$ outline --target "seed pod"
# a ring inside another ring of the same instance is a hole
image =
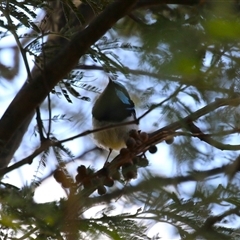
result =
[[[170,137],[168,138],[164,141],[168,144],[172,144],[174,141],[174,137]]]
[[[134,129],[129,132],[129,136],[135,139],[138,139],[139,137],[139,132],[136,130]]]
[[[137,147],[138,146],[142,144],[142,141],[141,140],[137,140],[136,143]]]
[[[126,148],[122,148],[120,151],[120,155],[122,156],[126,156],[129,152],[130,151]]]
[[[149,165],[149,160],[146,158],[140,158],[137,165],[140,167],[145,167]]]
[[[106,194],[106,187],[102,185],[98,187],[97,190],[99,195],[103,195]]]
[[[125,163],[122,167],[122,174],[124,178],[124,179],[128,181],[129,180],[137,177],[137,170],[136,166],[132,163],[128,162],[130,163]]]
[[[87,170],[85,166],[83,165],[82,165],[78,167],[77,170],[78,173],[75,177],[76,182],[80,183],[80,181],[81,183],[83,179],[87,177]]]
[[[103,184],[108,187],[112,187],[114,184],[114,180],[112,179],[113,178],[107,177],[103,180]]]
[[[65,174],[61,169],[57,169],[56,171],[55,169],[53,176],[57,182],[61,183],[65,180],[63,179],[66,179],[66,175]]]
[[[148,134],[145,132],[141,132],[139,135],[142,142],[146,142],[148,139]]]
[[[134,171],[132,170],[127,172],[124,174],[124,178],[126,181],[130,181],[129,180],[137,178],[137,171]]]
[[[134,148],[136,144],[136,142],[134,138],[130,137],[129,137],[126,142],[126,146],[129,148]]]
[[[61,184],[63,188],[70,188],[72,185],[72,179],[70,177],[66,177],[62,183]]]
[[[157,148],[156,145],[153,145],[149,147],[148,151],[152,154],[156,153],[157,152]]]
[[[81,175],[86,176],[87,174],[87,170],[85,166],[84,165],[80,165],[79,167],[78,165],[77,172]]]
[[[138,165],[138,163],[141,158],[140,156],[135,156],[132,160],[133,164]]]
[[[121,176],[119,170],[117,170],[111,175],[113,176],[111,176],[113,180],[115,180],[119,181],[121,178]]]

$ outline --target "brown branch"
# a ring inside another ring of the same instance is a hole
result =
[[[212,228],[212,226],[216,223],[221,221],[226,217],[230,215],[235,214],[239,215],[240,213],[240,212],[239,208],[232,208],[234,209],[230,209],[221,214],[216,216],[212,216],[208,218],[202,228],[203,231],[203,229],[205,230],[209,230],[207,229]]]
[[[137,0],[127,0],[123,1],[117,0],[111,4],[89,24],[89,26],[83,30],[77,33],[69,43],[54,59],[47,63],[43,72],[37,74],[31,81],[27,81],[8,108],[0,121],[0,140],[1,138],[0,146],[3,147],[8,143],[13,136],[17,128],[23,124],[23,123],[38,105],[39,106],[51,90],[77,63],[80,57],[85,54],[89,47],[93,44],[120,19],[130,12]]]
[[[226,235],[222,233],[218,233],[214,228],[214,224],[215,224],[221,221],[226,217],[234,214],[239,216],[240,212],[239,208],[237,207],[227,210],[221,214],[215,216],[211,216],[208,218],[207,219],[202,227],[201,227],[195,232],[190,235],[191,239],[195,239],[199,236],[213,236],[214,233],[214,239],[229,239],[229,236]]]
[[[205,136],[209,137],[220,136],[224,136],[232,134],[240,133],[240,128],[233,128],[235,129],[223,130],[219,132],[207,133],[196,133],[180,132],[181,131],[174,132],[174,136],[183,136],[194,137]]]
[[[46,140],[42,142],[40,147],[35,150],[32,154],[18,162],[8,167],[0,169],[0,177],[1,177],[6,174],[26,164],[31,164],[34,158],[51,146],[54,144],[51,140]]]
[[[238,98],[218,99],[204,107],[198,110],[184,118],[160,129],[154,132],[149,135],[151,142],[148,142],[148,144],[157,144],[157,143],[162,141],[162,136],[164,132],[169,132],[167,131],[173,132],[181,128],[185,128],[194,121],[203,116],[215,110],[220,107],[227,106],[238,106],[240,103],[240,99],[238,96]]]
[[[145,142],[139,145],[133,149],[123,156],[119,154],[108,166],[108,172],[113,172],[121,166],[125,162],[139,154],[148,150],[151,145],[154,145],[165,140],[170,136],[178,135],[178,132],[174,133],[174,131],[182,127],[187,128],[192,122],[196,120],[200,117],[211,112],[220,107],[228,105],[233,106],[237,106],[240,102],[240,98],[236,98],[232,99],[217,99],[212,103],[200,109],[184,118],[183,119],[164,127],[150,134],[149,135],[149,139]],[[51,146],[58,146],[65,142],[99,131],[120,126],[127,124],[135,123],[135,121],[131,121],[131,122],[119,124],[114,125],[92,130],[88,130],[69,138],[59,141],[54,142],[50,140],[46,142],[32,154],[28,157],[8,168],[3,169],[3,174],[5,174],[25,164],[30,164],[33,158]],[[195,132],[196,136],[207,142],[211,144],[208,136],[204,138],[202,133],[198,131]],[[226,147],[226,150],[237,150],[238,146],[227,145],[217,142],[222,147]],[[212,174],[217,174],[223,172],[222,168],[216,168]],[[150,112],[148,111],[138,118],[137,121]],[[228,171],[228,174],[233,176],[237,172],[231,171],[231,175]],[[173,95],[177,93],[180,89],[179,87],[173,94]],[[185,177],[184,178],[180,177],[179,181],[184,181]],[[188,177],[185,181],[189,181]],[[219,170],[221,172],[215,172]],[[98,173],[94,174],[97,175]],[[155,107],[152,108],[155,109]],[[238,166],[237,169],[238,172]]]
[[[208,178],[215,176],[219,174],[230,174],[232,168],[238,164],[240,167],[240,157],[238,156],[234,162],[221,167],[215,168],[209,170],[201,171],[193,171],[187,175],[183,176],[169,177],[154,176],[149,179],[143,180],[134,186],[126,186],[122,189],[118,189],[108,194],[102,196],[89,198],[88,198],[87,202],[85,198],[89,196],[94,190],[94,185],[93,187],[80,192],[79,196],[74,199],[72,203],[72,206],[75,210],[80,209],[84,206],[86,208],[91,207],[96,204],[98,205],[100,202],[105,203],[110,203],[113,199],[117,199],[123,195],[127,195],[139,192],[140,191],[141,193],[143,189],[147,189],[149,191],[156,191],[156,189],[160,189],[167,186],[175,186],[179,184],[184,183],[191,181],[204,181]],[[101,176],[99,173],[97,182],[101,181],[100,180]],[[239,171],[240,169],[235,169],[235,171]],[[80,202],[84,202],[84,204],[80,204]],[[78,200],[81,199],[81,201]],[[99,172],[102,170],[98,171]]]
[[[24,121],[30,118],[35,108],[39,106],[51,90],[77,63],[79,59],[89,48],[93,44],[122,17],[130,13],[134,8],[145,7],[150,4],[150,5],[171,4],[169,3],[180,4],[192,4],[199,3],[199,1],[166,1],[162,0],[156,1],[139,1],[137,5],[137,0],[128,0],[123,1],[117,0],[111,4],[98,16],[89,25],[86,29],[78,32],[73,38],[54,59],[47,63],[43,71],[35,75],[31,81],[28,79],[23,87],[12,102],[4,114],[0,122],[0,131],[1,163],[1,167],[7,164],[11,158],[11,153],[7,159],[4,150],[10,152],[6,146],[6,144],[12,145],[11,140],[15,138],[14,135],[19,128],[24,125]]]
[[[207,143],[212,146],[221,150],[231,150],[235,151],[240,150],[240,144],[236,145],[224,144],[218,141],[217,141],[209,136],[210,135],[205,135],[196,125],[191,122],[191,123],[188,124],[188,128],[192,133],[196,134],[195,137],[197,137],[201,140]]]

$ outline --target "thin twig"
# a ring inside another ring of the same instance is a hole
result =
[[[44,128],[43,123],[41,117],[41,115],[39,107],[37,107],[36,110],[36,119],[38,127],[39,134],[40,138],[40,140],[42,143],[45,139],[43,132]]]

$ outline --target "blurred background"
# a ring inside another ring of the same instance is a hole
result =
[[[239,105],[230,103],[231,99],[239,99],[239,71],[240,57],[239,52],[240,22],[238,1],[192,1],[194,5],[182,0],[182,4],[164,4],[159,1],[153,4],[138,1],[134,10],[119,21],[87,51],[68,75],[57,84],[39,108],[42,123],[41,130],[35,115],[9,165],[20,161],[34,152],[41,144],[41,134],[51,139],[61,141],[92,129],[91,114],[93,103],[108,83],[108,76],[113,77],[125,86],[135,104],[138,118],[152,108],[140,121],[139,129],[150,134],[164,127],[169,127],[173,132],[173,143],[156,139],[157,152],[152,154],[147,150],[144,157],[148,160],[147,166],[137,168],[137,177],[126,182],[123,177],[106,190],[106,199],[95,192],[90,196],[92,204],[81,208],[81,212],[78,216],[87,226],[79,225],[75,228],[55,227],[62,217],[44,220],[35,213],[27,213],[25,218],[21,218],[11,209],[14,205],[8,200],[8,214],[2,210],[2,236],[13,236],[6,239],[161,239],[239,239],[239,149]],[[65,0],[45,2],[37,1],[3,1],[0,5],[1,14],[0,51],[0,88],[1,116],[3,114],[28,77],[27,69],[40,69],[45,60],[54,56],[66,42],[61,42],[58,38],[69,41],[78,29],[74,24],[75,18],[81,20],[82,9]],[[19,205],[19,212],[26,213],[21,204],[30,201],[37,205],[52,208],[60,206],[59,213],[62,209],[62,201],[70,201],[71,189],[63,187],[53,176],[57,168],[63,167],[74,181],[78,166],[83,165],[96,171],[102,168],[109,152],[96,147],[90,133],[63,143],[61,148],[56,146],[47,148],[36,157],[31,164],[21,166],[3,176],[2,185],[4,193],[16,186],[21,197],[30,192],[31,197]],[[108,1],[84,1],[96,15],[106,8]],[[223,107],[215,100],[223,98],[229,101]],[[171,123],[182,122],[177,128],[171,128]],[[201,115],[195,113],[202,107],[207,107]],[[30,216],[35,220],[31,224],[25,219]],[[191,122],[199,129],[194,132]],[[111,155],[111,159],[118,155],[117,151]],[[26,228],[12,223],[25,224]],[[184,121],[188,115],[192,121]],[[74,193],[78,194],[83,190],[80,188]],[[68,232],[74,232],[74,237]],[[41,220],[44,227],[40,227]]]

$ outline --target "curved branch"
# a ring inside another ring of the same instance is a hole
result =
[[[224,99],[216,98],[215,101],[200,109],[191,114],[184,118],[160,129],[154,132],[149,135],[151,139],[151,144],[155,144],[162,141],[162,136],[164,132],[168,131],[172,131],[172,132],[177,130],[180,128],[187,128],[189,124],[201,117],[215,110],[220,107],[227,106],[238,106],[240,103],[240,98],[238,97],[236,98],[230,98]]]
[[[0,121],[0,145],[2,152],[3,152],[7,144],[14,135],[16,131],[29,117],[36,107],[40,105],[47,95],[52,89],[77,63],[80,57],[85,54],[89,47],[93,44],[103,35],[120,19],[130,12],[137,0],[122,0],[124,1],[117,0],[112,3],[83,30],[76,33],[72,39],[58,55],[45,65],[44,71],[37,74],[29,81],[29,78],[20,91],[14,99],[4,114]]]
[[[235,151],[240,150],[240,146],[239,144],[237,145],[224,144],[212,138],[208,135],[204,134],[195,124],[191,123],[188,126],[190,127],[188,128],[192,133],[196,134],[195,137],[197,137],[201,140],[207,143],[212,146],[221,150],[231,150]]]

